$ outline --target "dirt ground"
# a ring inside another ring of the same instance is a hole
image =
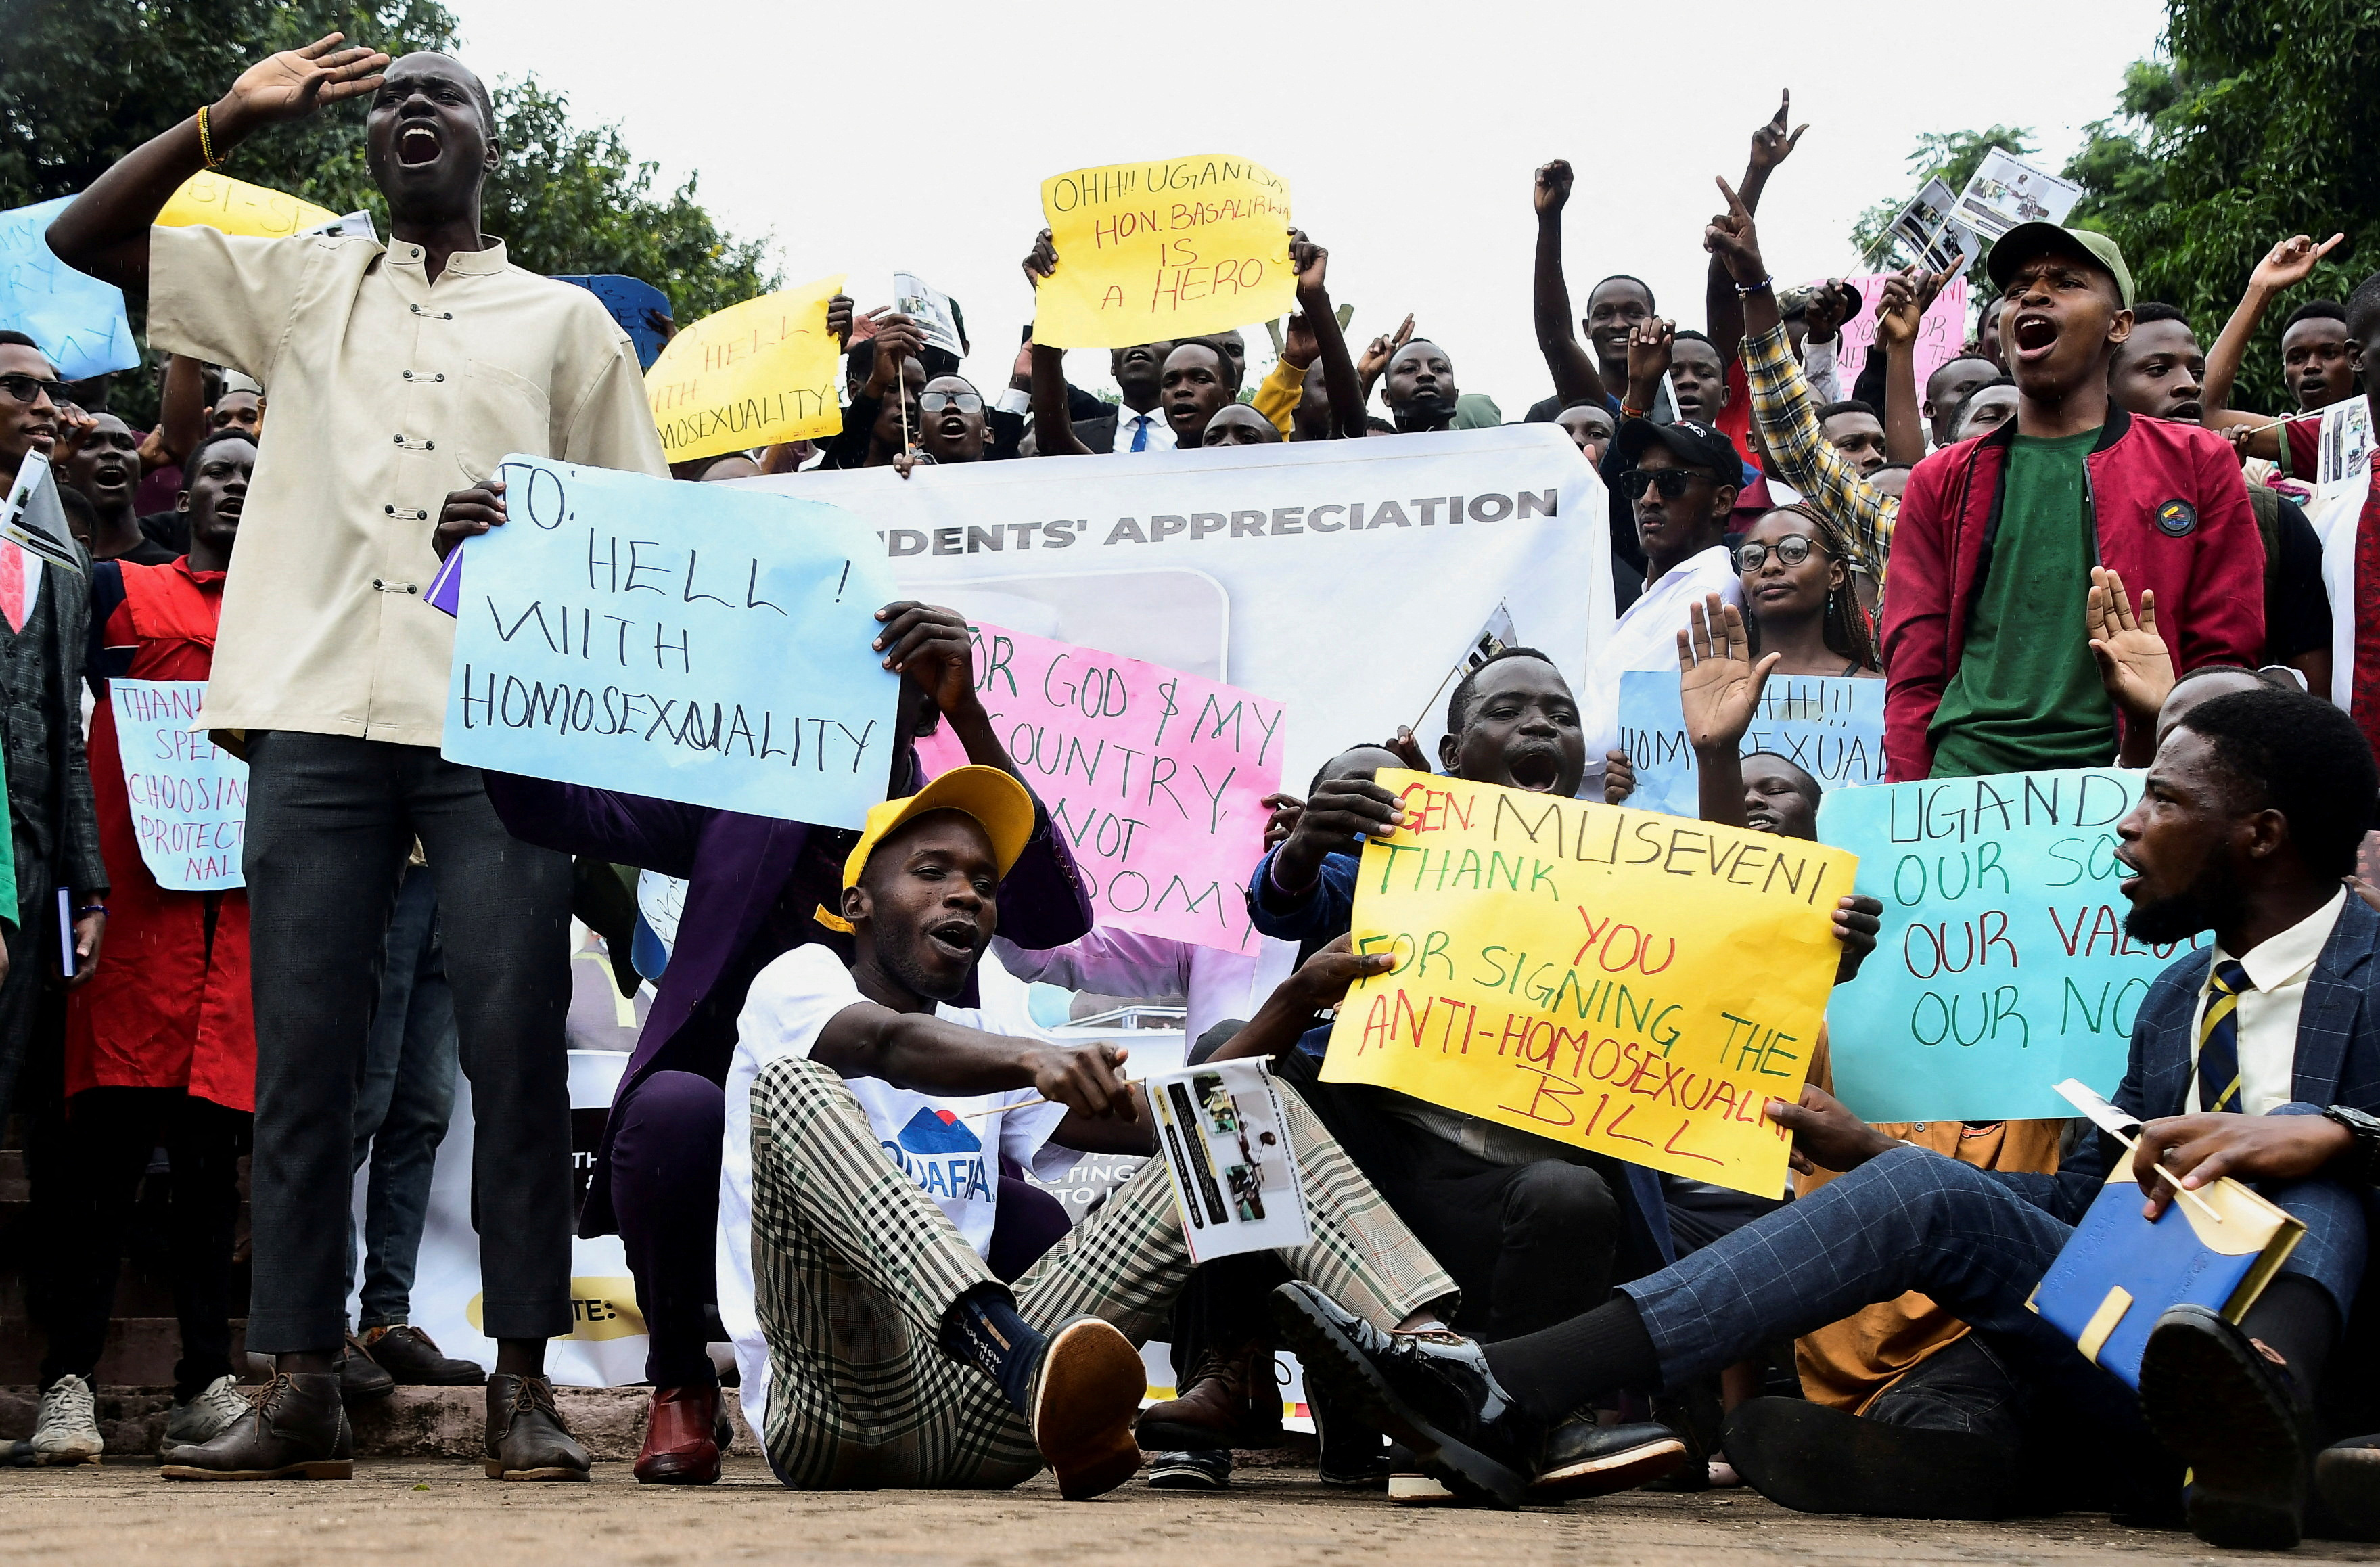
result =
[[[1153,1492],[1136,1483],[1094,1504],[1064,1504],[1044,1479],[1013,1492],[787,1493],[755,1459],[735,1459],[718,1488],[690,1490],[638,1488],[624,1464],[601,1464],[592,1486],[499,1484],[455,1462],[362,1461],[351,1483],[170,1484],[135,1464],[0,1472],[0,1531],[7,1560],[113,1563],[167,1561],[181,1567],[312,1567],[403,1561],[414,1566],[645,1567],[726,1561],[1015,1564],[1019,1567],[1252,1567],[1277,1562],[1544,1563],[1776,1563],[1912,1567],[1926,1563],[2185,1562],[2225,1557],[2186,1535],[2128,1530],[2081,1515],[2009,1524],[1908,1523],[1807,1517],[1779,1510],[1749,1492],[1633,1496],[1519,1512],[1392,1508],[1379,1496],[1327,1490],[1298,1471],[1254,1471],[1220,1497]],[[2380,1562],[2380,1547],[2309,1541],[2297,1558]]]

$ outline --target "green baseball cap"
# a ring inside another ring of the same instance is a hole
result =
[[[1986,257],[1986,273],[1995,285],[2005,292],[2009,279],[2021,264],[2047,251],[2079,255],[2109,273],[2117,284],[2121,305],[2129,310],[2134,303],[2134,282],[2118,244],[2110,236],[2093,230],[2065,227],[2043,222],[2019,223],[2000,236]]]

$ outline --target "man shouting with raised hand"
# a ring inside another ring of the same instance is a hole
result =
[[[517,269],[480,226],[483,184],[503,155],[486,87],[455,59],[424,52],[392,61],[334,34],[251,67],[222,99],[124,157],[59,217],[48,243],[67,263],[147,298],[153,343],[252,375],[279,409],[271,454],[259,456],[243,519],[245,566],[228,580],[204,720],[253,770],[244,869],[250,898],[258,1070],[253,1175],[254,1282],[247,1344],[276,1357],[277,1377],[248,1416],[208,1443],[168,1449],[164,1474],[178,1478],[346,1477],[352,1449],[339,1398],[355,1075],[376,994],[375,967],[407,851],[419,839],[438,883],[463,1069],[472,1081],[485,1330],[500,1343],[488,1390],[487,1472],[492,1478],[586,1479],[590,1458],[562,1427],[542,1368],[545,1340],[570,1331],[571,1153],[565,1036],[570,861],[513,840],[496,818],[478,772],[439,754],[454,624],[421,601],[435,566],[431,526],[444,511],[501,518],[497,462],[512,451],[667,477],[633,347],[591,294]],[[367,163],[389,209],[392,242],[308,235],[271,240],[152,223],[177,188],[264,126],[368,98]]]

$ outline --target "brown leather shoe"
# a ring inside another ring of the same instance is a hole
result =
[[[1132,1435],[1132,1420],[1148,1384],[1138,1352],[1118,1330],[1099,1318],[1086,1317],[1070,1322],[1051,1335],[1031,1399],[1030,1423],[1038,1451],[1051,1469],[1065,1500],[1087,1500],[1121,1486],[1137,1472],[1142,1454]]]
[[[637,1481],[646,1484],[709,1485],[720,1478],[722,1452],[733,1440],[733,1427],[723,1411],[717,1384],[700,1387],[654,1388],[647,1432],[633,1470]]]
[[[444,1355],[428,1334],[415,1325],[402,1324],[369,1330],[362,1337],[362,1346],[370,1358],[391,1376],[395,1385],[419,1386],[474,1386],[485,1383],[486,1372],[478,1363]]]
[[[1150,1405],[1140,1415],[1135,1430],[1138,1445],[1147,1451],[1164,1452],[1269,1448],[1281,1445],[1281,1403],[1273,1374],[1272,1348],[1269,1341],[1256,1340],[1234,1346],[1206,1351],[1182,1383],[1177,1398]]]
[[[388,1397],[395,1391],[395,1380],[392,1374],[378,1363],[354,1334],[346,1334],[335,1361],[343,1403],[349,1407]]]
[[[547,1378],[495,1373],[488,1379],[485,1473],[491,1478],[505,1480],[589,1480],[592,1456],[565,1429],[555,1404],[552,1384]]]
[[[173,1445],[164,1450],[161,1472],[165,1478],[193,1480],[347,1479],[353,1476],[352,1439],[341,1397],[338,1373],[280,1374],[263,1388],[237,1390],[252,1401],[252,1408],[208,1443]]]

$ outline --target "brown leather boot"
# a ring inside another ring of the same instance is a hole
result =
[[[1261,1339],[1206,1351],[1180,1384],[1179,1397],[1151,1405],[1141,1414],[1135,1434],[1138,1446],[1147,1451],[1168,1452],[1276,1447],[1282,1442],[1278,1389],[1273,1377],[1272,1344]]]
[[[637,1481],[646,1484],[709,1485],[720,1478],[722,1452],[732,1442],[733,1428],[722,1410],[720,1388],[713,1384],[698,1387],[658,1388],[653,1390],[647,1433],[633,1470]]]
[[[566,1430],[556,1409],[552,1384],[547,1378],[494,1373],[488,1379],[485,1473],[489,1478],[506,1480],[589,1480],[592,1456]]]
[[[340,1396],[340,1377],[336,1372],[280,1374],[265,1388],[238,1390],[252,1400],[252,1408],[216,1437],[203,1444],[178,1444],[164,1450],[161,1473],[166,1478],[198,1480],[346,1479],[353,1476],[352,1438]]]

